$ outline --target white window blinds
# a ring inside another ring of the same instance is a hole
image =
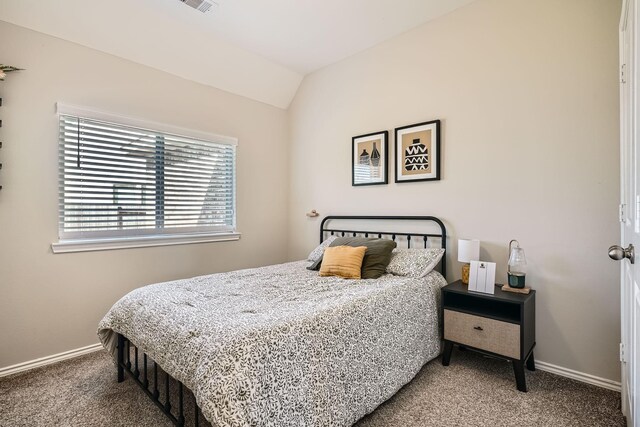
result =
[[[235,232],[235,173],[236,145],[198,139],[72,115],[59,114],[59,211],[61,240],[88,239],[202,233]]]

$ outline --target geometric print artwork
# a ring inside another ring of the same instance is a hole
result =
[[[401,160],[403,168],[402,174],[407,176],[416,175],[422,175],[431,173],[431,160],[433,149],[433,134],[432,130],[426,129],[422,129],[404,133],[400,136],[400,144],[399,149],[402,156]]]
[[[352,186],[384,184],[388,183],[387,173],[388,135],[388,131],[384,131],[358,136],[352,138]]]
[[[379,150],[377,148],[377,144],[381,141],[371,141],[372,146],[370,149],[372,153],[368,153],[366,147],[362,147],[362,151],[360,155],[358,160],[359,166],[358,166],[361,171],[364,171],[363,175],[366,174],[373,178],[379,178],[381,174],[380,169],[380,158],[381,158]]]
[[[399,183],[402,182],[436,180],[440,180],[440,120],[425,122],[406,126],[395,129],[395,181]]]
[[[427,170],[429,166],[429,153],[427,147],[421,143],[419,138],[415,138],[417,139],[413,139],[412,145],[405,149],[405,159],[404,164],[406,171]]]

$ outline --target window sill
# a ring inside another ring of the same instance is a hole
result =
[[[228,232],[226,233],[204,234],[192,234],[149,236],[145,236],[92,239],[64,240],[51,244],[53,254],[92,251],[113,250],[120,249],[163,246],[202,243],[240,240],[241,233],[237,232]]]

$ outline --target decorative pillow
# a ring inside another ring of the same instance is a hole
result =
[[[337,276],[352,279],[361,279],[361,269],[364,257],[367,250],[365,246],[356,247],[344,246],[337,246],[335,247],[329,247],[325,249],[322,263],[319,274],[321,276]]]
[[[423,249],[418,248],[414,249],[395,249],[392,253],[390,262],[385,272],[400,276],[405,276],[419,278],[424,277],[428,274],[438,265],[444,254],[445,250],[441,248],[431,248]]]
[[[396,242],[388,239],[356,237],[339,237],[330,244],[330,247],[341,246],[349,246],[354,247],[365,246],[367,249],[362,265],[361,274],[362,279],[375,279],[380,277],[384,274],[391,259],[392,252],[396,246]]]
[[[337,239],[337,236],[333,235],[332,235],[315,248],[309,255],[308,257],[308,261],[315,262],[320,259],[321,259],[324,251],[331,243]]]

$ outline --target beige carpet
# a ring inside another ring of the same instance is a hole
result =
[[[433,426],[581,426],[624,426],[624,420],[619,409],[620,394],[560,377],[541,371],[527,372],[528,394],[516,391],[511,365],[505,362],[487,358],[474,353],[454,350],[451,366],[443,367],[438,359],[427,364],[412,382],[374,412],[357,423],[358,427],[400,426],[404,427]],[[92,354],[0,380],[0,427],[39,426],[168,426],[172,425],[157,408],[130,379],[119,385],[116,381],[115,368],[105,351]]]

